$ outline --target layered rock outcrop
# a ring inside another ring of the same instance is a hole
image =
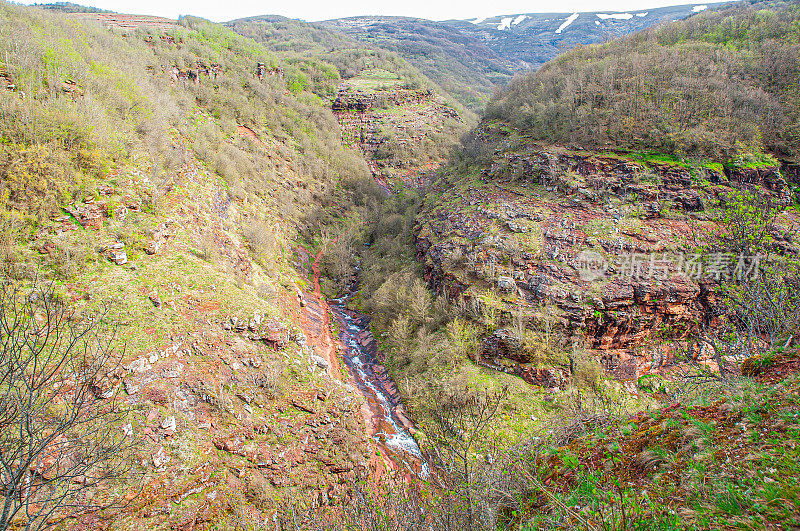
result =
[[[332,104],[332,109],[340,125],[344,142],[362,151],[377,182],[387,188],[397,185],[420,188],[429,182],[434,172],[445,159],[446,151],[442,145],[444,131],[466,127],[461,117],[441,96],[430,90],[407,89],[395,87],[370,91],[355,89],[348,84],[343,84]],[[451,144],[458,135],[453,135],[446,142]]]
[[[714,228],[708,212],[733,188],[756,187],[784,206],[790,202],[789,186],[778,168],[718,171],[711,165],[691,168],[688,164],[638,161],[626,155],[530,148],[500,150],[474,179],[450,175],[440,181],[418,220],[416,244],[418,259],[424,263],[426,279],[435,291],[476,301],[490,288],[500,297],[501,321],[510,321],[513,315],[524,315],[528,325],[536,325],[534,316],[543,306],[552,308],[563,336],[582,342],[603,361],[609,371],[622,378],[634,378],[643,373],[661,371],[670,365],[669,357],[655,361],[648,346],[662,340],[682,340],[719,317],[713,287],[721,281],[753,271],[757,257],[700,256],[698,248]],[[534,383],[527,360],[508,352],[508,341],[491,336],[482,343],[483,361],[521,375]],[[797,253],[799,247],[788,238],[780,252]],[[512,358],[516,365],[500,363]]]

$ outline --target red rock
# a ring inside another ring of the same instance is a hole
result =
[[[238,455],[245,456],[244,450],[246,443],[245,439],[241,437],[233,435],[222,438],[217,438],[213,440],[213,444],[217,449]]]

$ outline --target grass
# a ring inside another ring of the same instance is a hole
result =
[[[361,71],[357,76],[347,80],[347,84],[357,90],[361,90],[367,92],[371,92],[393,88],[405,83],[400,75],[383,69],[367,69]]]
[[[744,153],[726,163],[725,166],[730,168],[739,169],[758,169],[779,167],[781,165],[774,156],[768,153]]]
[[[629,529],[737,529],[741,528],[756,529],[772,526],[789,529],[799,524],[797,513],[800,503],[800,467],[797,460],[800,455],[800,432],[798,424],[800,413],[800,375],[795,374],[777,385],[753,383],[731,388],[710,405],[691,399],[665,409],[655,409],[652,415],[639,415],[576,441],[544,458],[542,476],[554,478],[551,489],[565,505],[578,504],[585,508],[584,516],[591,516],[603,526],[627,525]],[[565,516],[557,506],[544,504],[530,520],[554,522],[554,518]],[[617,512],[608,512],[610,498],[616,498]],[[627,521],[619,521],[621,504]],[[572,480],[568,470],[580,470]],[[660,464],[643,468],[643,462]],[[700,442],[687,446],[687,440]]]

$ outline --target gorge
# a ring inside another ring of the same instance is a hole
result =
[[[757,0],[709,6],[679,6],[619,13],[521,14],[448,22],[369,16],[313,23],[266,15],[218,24],[191,16],[174,19],[104,12],[71,4],[29,7],[0,2],[0,501],[0,530],[42,526],[60,529],[469,529],[795,529],[800,501],[800,365],[799,212],[800,12],[796,2]]]

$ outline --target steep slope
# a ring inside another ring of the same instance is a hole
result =
[[[797,359],[800,291],[797,280],[800,195],[796,186],[797,3],[757,2],[691,17],[603,45],[577,48],[517,81],[493,100],[485,117],[417,205],[413,197],[398,197],[366,233],[360,302],[374,316],[373,327],[402,395],[426,433],[457,431],[453,445],[461,451],[460,440],[479,441],[456,464],[464,469],[452,490],[461,493],[470,524],[478,528],[561,529],[777,529],[797,527]],[[495,418],[476,429],[452,419],[479,417],[469,405],[499,403]],[[398,247],[412,236],[416,245],[416,264]],[[421,288],[420,274],[435,296]],[[455,504],[445,512],[459,514]]]
[[[480,134],[494,146],[501,146],[482,164],[454,166],[435,185],[418,219],[417,251],[426,268],[426,278],[433,287],[495,306],[505,327],[484,340],[476,360],[502,370],[514,372],[536,386],[562,387],[570,377],[565,354],[557,371],[546,369],[548,363],[557,363],[559,347],[537,348],[534,336],[528,340],[517,331],[518,320],[541,336],[547,326],[572,341],[584,342],[610,373],[622,380],[636,381],[641,375],[671,370],[675,353],[661,343],[692,337],[718,314],[713,289],[719,281],[732,278],[735,267],[751,267],[734,261],[715,271],[713,263],[700,260],[698,251],[716,231],[717,210],[741,188],[753,187],[772,198],[784,213],[775,221],[777,237],[798,227],[790,188],[775,164],[756,169],[732,168],[725,175],[720,164],[617,153],[602,153],[539,145],[500,126],[484,125]],[[788,244],[782,252],[798,253],[796,245]],[[547,312],[556,317],[556,325],[547,323]]]
[[[410,421],[390,380],[375,359],[366,382],[354,371],[352,358],[376,351],[364,322],[354,320],[341,303],[332,318],[319,281],[322,251],[336,245],[339,223],[371,216],[388,188],[417,187],[425,174],[440,166],[475,117],[396,54],[357,43],[343,35],[293,21],[262,20],[236,28],[251,31],[261,44],[220,25],[187,16],[180,20],[97,12],[54,13],[2,4],[0,143],[0,264],[3,281],[27,287],[36,281],[52,283],[56,297],[78,314],[107,306],[110,321],[119,332],[114,347],[124,354],[120,366],[96,386],[102,400],[118,399],[126,418],[120,430],[137,444],[126,457],[134,466],[112,492],[126,506],[110,515],[88,514],[62,523],[65,528],[133,528],[139,523],[153,529],[257,525],[269,518],[293,518],[296,510],[347,507],[359,481],[378,481],[387,469],[415,475],[425,470]],[[370,394],[377,383],[385,394]]]
[[[425,422],[433,391],[470,388],[493,392],[506,386],[510,394],[494,432],[504,439],[528,436],[544,417],[558,414],[554,402],[579,397],[596,392],[624,409],[641,407],[639,386],[659,376],[674,377],[687,370],[686,360],[712,368],[741,363],[745,354],[737,351],[720,362],[710,347],[700,345],[702,335],[719,324],[726,303],[719,294],[722,285],[757,269],[759,255],[730,251],[715,242],[736,211],[748,213],[747,238],[765,237],[772,259],[789,260],[799,252],[794,234],[798,228],[793,163],[779,149],[741,144],[732,154],[725,147],[728,131],[708,140],[713,149],[690,156],[641,139],[634,144],[637,149],[605,149],[613,139],[596,130],[594,139],[583,135],[579,120],[565,144],[553,143],[545,123],[534,129],[515,117],[547,111],[547,98],[536,90],[541,79],[557,82],[551,70],[583,53],[610,48],[620,53],[586,60],[595,77],[612,61],[634,62],[642,50],[624,43],[646,41],[663,32],[677,39],[699,25],[707,35],[724,35],[731,28],[745,28],[754,36],[771,34],[773,50],[785,46],[785,62],[774,63],[776,70],[794,72],[794,4],[765,3],[697,16],[609,44],[570,52],[498,95],[488,114],[420,200],[402,196],[386,206],[363,236],[361,304],[374,316],[373,327],[384,348],[387,363],[413,413]],[[683,78],[685,99],[705,100],[704,70]],[[629,122],[632,131],[647,127],[647,116],[607,108],[610,124]],[[776,111],[792,115],[792,95],[786,89],[770,100]],[[747,92],[761,77],[732,78],[729,90]],[[402,246],[411,238],[416,246],[416,263]],[[775,138],[787,138],[794,129],[790,120]],[[671,106],[661,110],[665,122],[677,118]],[[420,288],[420,276],[434,293],[433,297]],[[669,64],[660,63],[651,73],[669,71]],[[730,129],[732,135],[748,134],[744,129]],[[604,370],[618,382],[601,379]],[[576,92],[565,87],[563,97]]]
[[[751,5],[703,12],[683,22],[664,25],[604,45],[581,47],[549,63],[537,73],[520,78],[488,106],[487,117],[508,122],[535,139],[617,149],[652,150],[686,156],[706,156],[725,162],[729,159],[759,159],[764,150],[787,160],[797,157],[800,116],[797,85],[800,50],[797,44],[797,22],[800,15],[796,3],[756,2]]]
[[[129,475],[108,490],[126,505],[110,514],[88,514],[61,524],[63,528],[165,529],[222,526],[232,518],[255,522],[306,499],[338,504],[349,484],[368,474],[373,454],[359,396],[339,369],[325,304],[305,274],[312,266],[299,245],[300,233],[319,230],[331,218],[380,196],[361,153],[344,145],[329,103],[319,99],[339,82],[336,67],[310,57],[301,65],[285,63],[271,51],[220,26],[187,17],[179,22],[119,16],[60,15],[1,3],[2,91],[0,98],[0,240],[2,280],[27,287],[35,280],[48,284],[76,315],[104,309],[117,332],[114,349],[123,355],[120,367],[96,385],[99,398],[110,401],[115,394],[127,420],[119,429],[134,441]],[[332,78],[310,77],[310,71],[328,71]]]

